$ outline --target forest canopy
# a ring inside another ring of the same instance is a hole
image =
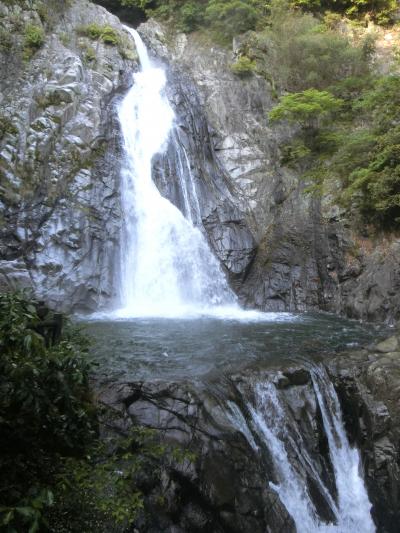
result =
[[[180,31],[189,32],[205,27],[228,38],[245,31],[259,29],[267,24],[272,2],[263,0],[118,0],[123,7],[129,7],[138,8],[145,11],[147,15],[174,22]],[[380,24],[388,24],[393,20],[398,6],[396,0],[291,0],[288,7],[321,15],[327,12],[337,13],[352,18],[365,17]]]

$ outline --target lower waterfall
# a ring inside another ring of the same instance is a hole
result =
[[[339,401],[334,388],[325,370],[321,367],[313,367],[311,371],[313,393],[322,417],[323,431],[328,442],[330,463],[333,473],[334,487],[330,486],[308,449],[303,432],[290,408],[273,382],[258,382],[254,384],[252,401],[245,400],[245,413],[234,402],[228,402],[229,418],[235,426],[245,437],[253,449],[263,453],[263,448],[271,459],[276,477],[276,483],[270,482],[270,487],[274,489],[294,521],[298,533],[352,533],[356,530],[365,533],[375,533],[375,527],[371,517],[371,506],[361,473],[360,455],[357,449],[350,446],[344,427]],[[321,518],[320,508],[329,518]],[[314,498],[310,489],[312,482]],[[319,493],[317,503],[315,493]]]
[[[157,316],[185,316],[192,313],[202,313],[225,306],[239,310],[235,296],[229,288],[218,261],[211,251],[200,229],[194,225],[188,198],[188,189],[190,189],[195,209],[197,199],[188,161],[182,162],[179,180],[182,184],[182,193],[185,200],[186,218],[177,207],[161,195],[152,179],[152,158],[165,150],[174,125],[174,113],[164,92],[166,77],[164,70],[153,63],[138,33],[133,29],[125,27],[133,37],[140,57],[141,71],[133,75],[134,83],[121,103],[118,114],[124,141],[124,158],[121,182],[121,195],[124,223],[121,241],[120,273],[119,284],[120,308],[115,314],[120,317]]]

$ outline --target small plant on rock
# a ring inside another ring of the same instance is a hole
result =
[[[45,40],[45,36],[43,28],[39,26],[33,24],[29,24],[25,27],[24,44],[24,56],[26,60],[33,56],[36,51],[40,49],[43,45]]]
[[[93,40],[100,40],[106,44],[116,46],[119,44],[120,40],[119,34],[117,30],[108,25],[100,25],[93,23],[86,26],[83,26],[78,29],[78,33],[89,38]]]
[[[255,72],[256,68],[256,63],[247,56],[242,56],[237,59],[237,61],[231,65],[231,71],[236,75],[242,78],[249,77]]]

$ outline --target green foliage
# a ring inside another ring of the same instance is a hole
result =
[[[284,120],[300,123],[303,127],[310,126],[315,127],[332,115],[332,113],[339,111],[343,103],[342,100],[335,97],[330,93],[326,91],[321,91],[314,89],[309,89],[300,93],[289,94],[280,98],[280,103],[269,113],[269,117],[272,122]]]
[[[86,26],[82,26],[78,28],[78,33],[87,37],[93,40],[100,40],[106,44],[111,45],[117,46],[119,44],[120,38],[119,34],[117,30],[108,25],[98,25],[97,23],[93,23]]]
[[[393,229],[400,228],[400,75],[390,75],[379,79],[366,78],[357,80],[349,79],[333,88],[334,93],[342,96],[344,113],[330,113],[330,120],[319,120],[314,126],[313,136],[309,135],[307,120],[304,120],[304,109],[299,109],[297,95],[290,95],[290,104],[283,109],[282,103],[270,113],[278,119],[285,118],[297,119],[303,126],[302,130],[284,150],[285,163],[296,163],[303,168],[305,162],[307,169],[305,175],[313,184],[310,190],[318,191],[322,187],[326,189],[333,182],[332,190],[336,190],[336,201],[346,208],[354,216],[358,216],[363,223],[370,223],[380,228]]]
[[[122,58],[130,60],[135,60],[137,57],[132,46],[131,40],[124,35],[119,33],[116,29],[108,25],[100,25],[93,23],[86,26],[81,26],[77,28],[77,33],[95,41],[100,41],[108,45],[117,47]],[[84,61],[89,64],[96,62],[96,52],[92,47],[85,44],[86,43],[81,43],[81,47],[84,51]]]
[[[286,15],[292,16],[294,12],[300,16],[304,12],[312,12],[320,18],[322,14],[326,14],[325,27],[331,30],[335,30],[343,16],[351,17],[357,19],[364,17],[381,24],[386,24],[394,19],[395,12],[398,8],[396,0],[216,0],[118,0],[122,6],[144,11],[147,15],[170,21],[179,31],[190,32],[199,29],[207,29],[220,44],[229,44],[233,37],[251,30],[273,26],[277,7],[279,5],[283,16],[280,23],[275,29],[275,33],[281,31],[281,40],[288,39],[291,35],[287,31],[290,27],[285,20]],[[343,36],[337,35],[337,42],[329,43],[328,35],[323,38],[315,37],[314,50],[318,54],[317,48],[321,48],[322,60],[327,63],[336,57],[330,54],[330,49],[337,47],[346,40]],[[301,59],[301,46],[297,53]],[[300,90],[306,87],[297,87],[293,90]],[[338,64],[339,60],[334,62],[334,66]],[[334,41],[334,35],[329,36]]]
[[[243,55],[238,58],[235,63],[233,63],[230,67],[233,73],[240,77],[246,77],[250,76],[255,72],[256,68],[256,62],[247,57]]]
[[[291,5],[314,13],[327,11],[334,12],[353,18],[359,18],[364,16],[375,21],[380,24],[386,24],[392,21],[398,6],[396,0],[292,0]]]
[[[345,205],[356,207],[364,217],[379,225],[387,227],[400,227],[400,76],[394,75],[376,80],[372,88],[363,92],[360,99],[354,103],[353,107],[355,115],[361,123],[349,136],[344,136],[335,156],[336,165],[335,170],[344,185],[342,200]]]
[[[230,42],[233,37],[255,27],[265,13],[267,2],[259,0],[136,0],[119,0],[122,6],[142,9],[150,16],[171,21],[179,31],[190,32],[204,27],[210,30],[215,38],[223,44]]]
[[[84,353],[85,347],[80,337],[73,333],[68,334],[57,346],[47,348],[43,337],[37,332],[39,321],[36,309],[25,293],[0,294],[0,494],[2,499],[0,509],[0,519],[7,528],[22,531],[27,523],[36,532],[44,506],[50,505],[49,486],[53,472],[57,467],[60,455],[73,455],[82,452],[87,442],[94,437],[97,425],[96,418],[89,391],[88,376],[90,365]]]
[[[210,0],[205,12],[205,21],[209,26],[215,37],[222,42],[229,42],[236,35],[255,29],[258,19],[259,13],[252,3],[241,0]]]
[[[185,3],[184,3],[180,9],[177,24],[179,30],[188,33],[193,31],[199,28],[203,24],[204,20],[204,6],[201,2],[195,1],[190,1]]]
[[[398,7],[396,0],[321,0],[321,6],[326,9],[343,13],[350,17],[360,17],[358,16],[366,15],[381,24],[386,24],[391,21]]]
[[[51,19],[49,11],[47,5],[43,2],[41,2],[37,5],[36,10],[43,24],[47,24],[50,23],[50,19]]]
[[[96,50],[91,46],[88,45],[81,48],[84,50],[84,60],[86,64],[91,64],[96,62],[97,58],[96,54]]]
[[[346,36],[322,23],[312,15],[290,10],[286,2],[279,0],[273,0],[271,4],[269,26],[262,32],[255,35],[251,43],[255,55],[258,59],[260,64],[260,70],[273,74],[275,85],[286,91],[301,91],[309,88],[324,89],[337,82],[344,77],[365,75],[369,68],[369,58],[373,51],[370,38],[356,45],[350,42]]]
[[[9,533],[47,531],[67,532],[74,531],[92,531],[105,532],[127,530],[144,507],[142,489],[160,487],[161,471],[184,461],[195,461],[195,456],[179,448],[162,444],[162,437],[158,432],[133,426],[120,437],[121,413],[95,407],[92,401],[88,382],[91,366],[87,359],[88,341],[74,328],[68,328],[59,343],[49,348],[41,334],[43,324],[38,316],[37,307],[26,292],[0,294],[0,530]],[[102,437],[98,438],[98,423],[102,423]]]
[[[4,530],[10,533],[16,533],[15,526],[24,527],[24,531],[29,531],[29,533],[35,533],[41,530],[41,526],[47,526],[47,522],[43,518],[47,508],[51,507],[54,502],[54,496],[52,491],[48,489],[43,489],[36,492],[31,490],[27,498],[23,498],[17,506],[0,507],[0,524]]]
[[[12,47],[13,45],[13,41],[11,33],[7,30],[3,28],[0,28],[0,52],[5,52],[9,51]]]
[[[142,428],[132,427],[127,437],[108,436],[98,443],[88,451],[83,460],[71,457],[67,459],[57,481],[56,494],[62,503],[58,511],[68,515],[72,517],[79,510],[81,515],[85,515],[83,508],[90,509],[92,515],[102,515],[104,519],[123,524],[127,526],[132,523],[143,506],[143,496],[137,485],[137,479],[146,475],[151,471],[151,477],[159,479],[160,472],[159,468],[160,462],[166,454],[167,448],[161,445],[156,432]]]
[[[66,32],[61,32],[59,35],[60,42],[65,46],[67,46],[70,44],[71,40],[71,35]]]
[[[116,436],[115,433],[107,434],[88,451],[83,459],[68,458],[65,462],[64,468],[58,477],[55,493],[55,497],[59,504],[50,521],[55,531],[59,516],[64,517],[70,527],[76,524],[76,530],[82,527],[88,517],[98,516],[105,527],[101,530],[109,531],[111,524],[118,524],[126,530],[144,509],[145,504],[142,490],[151,487],[156,490],[159,486],[163,470],[173,465],[196,461],[196,456],[179,447],[163,444],[161,435],[157,431],[141,427],[132,426],[124,436]],[[115,414],[108,408],[103,414],[103,427],[112,427]],[[95,528],[87,526],[87,531]]]
[[[24,42],[24,55],[25,59],[29,59],[37,50],[41,48],[45,40],[45,36],[43,28],[34,24],[29,24],[25,27]]]
[[[0,140],[1,140],[8,134],[14,135],[18,134],[18,130],[9,117],[4,116],[0,115]]]

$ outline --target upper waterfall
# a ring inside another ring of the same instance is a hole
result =
[[[133,75],[133,85],[119,106],[118,114],[124,141],[124,157],[121,180],[121,200],[124,218],[121,242],[119,291],[121,308],[116,315],[123,317],[148,316],[178,316],[208,312],[221,306],[232,306],[238,310],[234,295],[229,288],[219,263],[212,253],[201,231],[193,225],[189,209],[186,217],[167,199],[162,197],[152,179],[152,158],[165,151],[174,125],[175,115],[165,93],[166,75],[164,70],[153,63],[139,34],[133,29],[126,27],[127,31],[133,36],[141,63],[141,70]],[[189,187],[193,192],[194,186],[189,165],[182,165],[179,180],[183,187]]]

